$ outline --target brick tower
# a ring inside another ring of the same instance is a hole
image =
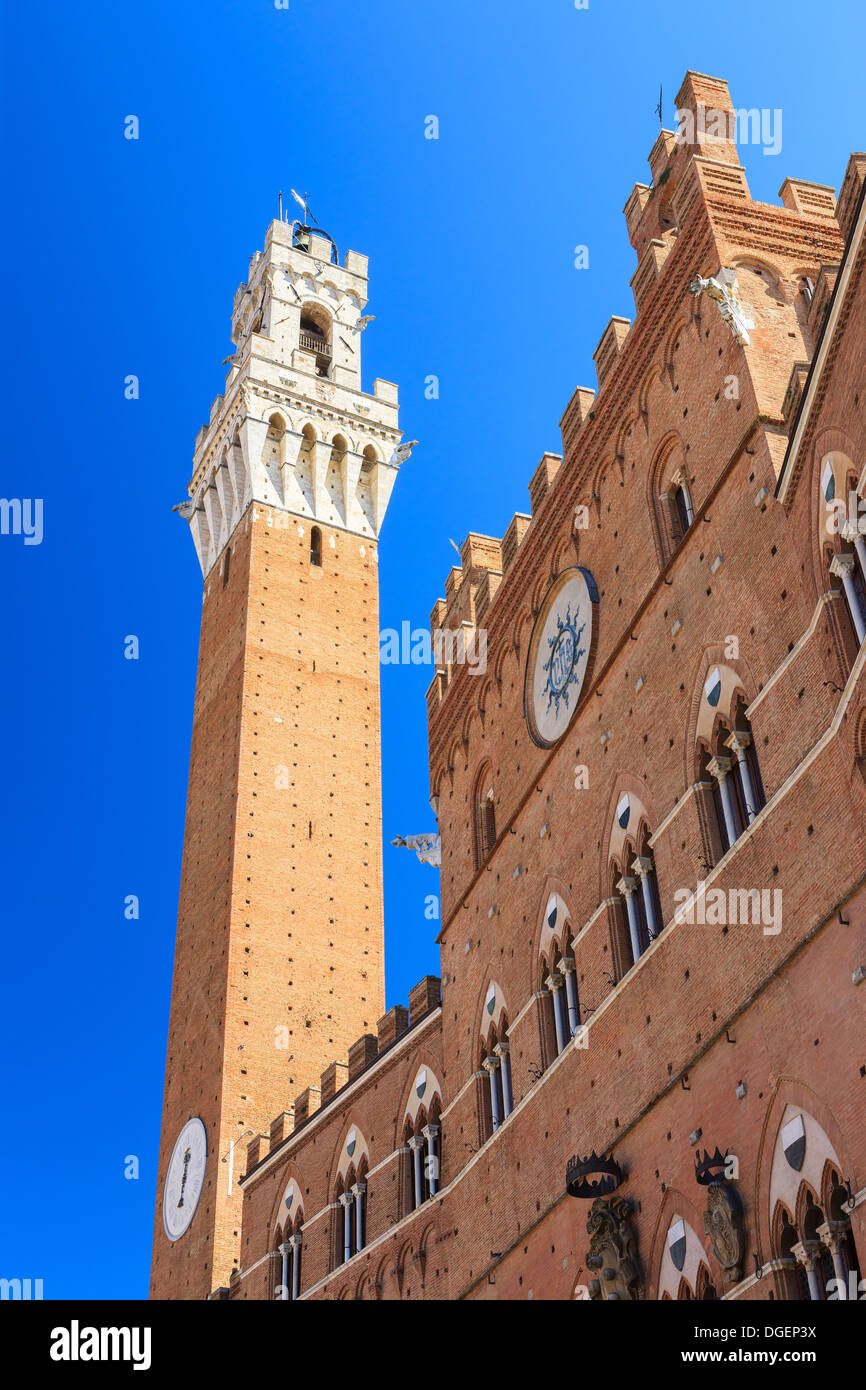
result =
[[[317,1083],[322,1069],[372,1026],[384,1011],[377,554],[379,533],[401,458],[396,386],[377,379],[372,396],[361,391],[360,350],[367,296],[367,258],[349,250],[341,266],[332,240],[318,230],[276,219],[234,298],[230,375],[197,438],[188,500],[177,509],[188,522],[205,579],[164,1096],[150,1296],[199,1299],[226,1283],[239,1254],[241,1146],[286,1109],[287,1097]]]

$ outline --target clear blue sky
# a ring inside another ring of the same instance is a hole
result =
[[[47,3],[6,8],[2,29],[5,218],[3,496],[44,499],[44,543],[0,535],[3,766],[2,1153],[0,1179],[0,1276],[44,1278],[46,1297],[143,1297],[146,1293],[201,593],[192,540],[169,508],[184,496],[195,435],[223,383],[232,295],[276,210],[277,189],[309,189],[313,210],[341,246],[370,254],[372,326],[364,336],[366,390],[376,375],[400,383],[403,428],[422,443],[399,478],[381,541],[382,626],[423,625],[467,530],[500,535],[515,511],[528,511],[527,481],[544,450],[560,451],[557,423],[575,384],[595,384],[591,355],[610,315],[634,313],[628,282],[635,265],[620,212],[635,181],[646,181],[660,83],[665,87],[665,125],[674,125],[673,98],[687,67],[729,78],[735,105],[782,108],[782,154],[743,150],[753,196],[772,202],[786,174],[838,185],[850,150],[866,146],[862,112],[863,7],[770,0],[744,9],[593,0],[584,12],[565,0],[291,0],[287,12],[267,0]],[[384,836],[429,828],[424,667],[383,669]],[[388,1004],[439,963],[424,896],[439,889],[436,872],[388,846],[385,853]],[[125,374],[141,377],[141,400],[124,401]],[[142,659],[123,660],[123,638],[138,634]],[[141,920],[124,920],[124,896],[140,895]],[[140,116],[140,141],[122,138],[127,114]],[[590,247],[589,271],[572,267],[577,243]],[[139,1156],[140,1180],[124,1180],[124,1157]],[[424,400],[425,377],[440,377],[440,400]],[[424,139],[425,116],[440,118],[440,140]]]

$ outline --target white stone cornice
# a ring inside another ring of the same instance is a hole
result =
[[[358,501],[357,495],[363,459],[361,455],[351,450],[346,450],[341,461],[341,480],[343,493],[345,525],[350,529],[360,529],[363,522],[363,516]]]
[[[370,472],[370,485],[373,508],[374,526],[374,532],[378,536],[396,479],[398,469],[386,463],[376,462]]]

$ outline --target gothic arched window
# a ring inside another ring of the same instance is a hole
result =
[[[405,1132],[405,1142],[410,1151],[410,1161],[407,1188],[407,1210],[412,1211],[437,1193],[441,1160],[441,1127],[440,1116],[441,1106],[438,1094],[431,1101],[429,1116],[426,1108],[422,1106],[413,1120],[407,1117]]]
[[[353,1163],[343,1177],[338,1178],[335,1193],[336,1223],[334,1233],[334,1268],[349,1260],[365,1247],[367,1222],[367,1161],[366,1156],[360,1160],[357,1171]]]
[[[301,1296],[301,1269],[303,1212],[299,1210],[292,1225],[287,1223],[284,1241],[278,1241],[277,1248],[281,1258],[280,1278],[278,1288],[278,1295],[281,1301],[295,1301]]]
[[[645,827],[639,841],[641,848],[640,854],[628,839],[623,848],[622,856],[625,869],[621,876],[615,880],[614,889],[620,900],[618,919],[627,929],[627,950],[622,950],[624,971],[630,969],[660,932],[662,926],[661,913],[655,876],[654,858],[649,843],[648,832]]]
[[[513,1109],[513,1097],[510,1054],[507,1035],[507,1020],[503,1013],[497,1027],[491,1026],[487,1042],[481,1049],[481,1069],[488,1073],[482,1107],[481,1123],[482,1133],[485,1140],[496,1131]]]
[[[476,780],[474,803],[476,868],[481,868],[491,854],[496,842],[496,823],[492,767],[488,764],[483,767]]]
[[[711,783],[712,795],[711,858],[717,863],[753,821],[765,803],[765,798],[753,733],[746,712],[745,699],[741,696],[734,701],[731,717],[719,721],[716,726],[711,747],[704,746],[700,754],[698,781]]]

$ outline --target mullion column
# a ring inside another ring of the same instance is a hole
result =
[[[513,1109],[513,1099],[511,1083],[509,1046],[507,1040],[497,1044],[494,1050],[499,1059],[500,1067],[500,1077],[503,1108],[503,1119],[507,1118]]]
[[[659,919],[657,903],[653,883],[655,870],[653,857],[649,856],[640,856],[634,860],[631,867],[639,877],[648,935],[650,943],[658,937],[663,925]]]
[[[849,522],[842,529],[842,537],[853,544],[860,565],[861,575],[866,583],[866,544],[857,524]]]
[[[352,1195],[350,1191],[341,1195],[339,1200],[343,1210],[343,1262],[350,1260],[352,1256]]]
[[[492,1127],[494,1131],[498,1129],[502,1119],[498,1078],[499,1060],[496,1056],[490,1056],[484,1060],[483,1066],[488,1073],[490,1084]]]
[[[866,619],[862,611],[858,594],[853,575],[855,560],[854,554],[843,553],[835,556],[830,565],[830,573],[841,579],[857,636],[858,645],[863,643],[866,632]]]
[[[849,1297],[848,1280],[848,1270],[842,1243],[849,1227],[846,1222],[828,1221],[817,1228],[816,1234],[832,1256],[835,1276],[840,1281],[842,1291],[837,1295],[840,1299]]]
[[[576,964],[573,957],[564,957],[560,962],[560,968],[564,976],[569,1038],[573,1037],[580,1025],[576,973]]]
[[[635,898],[637,887],[637,879],[625,874],[618,882],[616,886],[625,899],[630,939],[633,959],[633,963],[637,962],[641,954],[640,927],[639,915]]]
[[[366,1182],[361,1180],[351,1189],[354,1198],[355,1218],[355,1254],[364,1248],[364,1212],[366,1188]]]
[[[791,1247],[791,1252],[800,1263],[805,1267],[811,1301],[823,1301],[823,1295],[818,1271],[821,1243],[817,1240],[805,1240]]]
[[[732,793],[728,778],[732,765],[732,759],[722,756],[716,756],[710,760],[707,766],[710,773],[718,783],[722,803],[725,828],[728,840],[726,851],[730,849],[736,841],[739,835]]]
[[[563,1051],[566,1043],[566,1034],[562,993],[563,978],[559,971],[552,971],[544,982],[551,993],[553,1001],[554,1019],[557,1047],[557,1056]]]
[[[408,1141],[408,1145],[413,1155],[413,1210],[420,1206],[423,1200],[422,1173],[422,1153],[424,1141],[420,1135],[414,1135]]]
[[[746,750],[752,741],[751,735],[746,732],[734,731],[726,741],[726,746],[732,750],[736,759],[736,766],[742,790],[747,822],[749,825],[755,818],[758,811],[758,805],[757,794],[747,756]]]
[[[435,1124],[428,1124],[421,1133],[427,1142],[426,1168],[427,1172],[427,1189],[431,1197],[436,1194],[438,1182],[438,1159],[436,1153],[436,1140],[441,1128]]]
[[[293,1301],[300,1298],[300,1280],[302,1239],[301,1234],[298,1233],[291,1237],[290,1243],[292,1247],[292,1270],[291,1297]]]

